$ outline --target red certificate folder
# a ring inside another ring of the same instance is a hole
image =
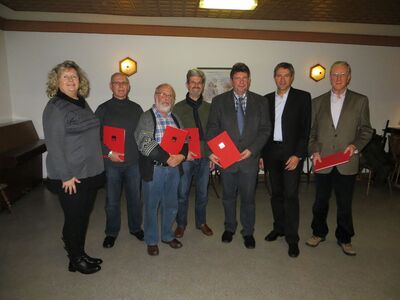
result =
[[[199,129],[197,128],[185,128],[185,132],[186,130],[188,134],[188,142],[189,152],[190,150],[193,154],[194,152],[194,159],[198,159],[201,158],[200,140],[199,133]]]
[[[125,143],[125,129],[121,128],[114,127],[108,126],[103,126],[103,141],[106,146],[112,151],[122,153],[122,155],[120,155],[120,159],[124,161]]]
[[[342,164],[349,162],[350,158],[350,152],[345,153],[341,151],[324,157],[321,157],[322,162],[316,162],[315,166],[314,167],[314,171],[318,171]]]
[[[186,131],[181,129],[169,126],[167,126],[160,144],[161,147],[170,154],[179,154],[182,149],[184,143],[187,135]]]
[[[236,162],[240,159],[240,153],[236,146],[233,142],[230,137],[226,131],[225,131],[208,141],[208,145],[214,154],[219,157],[219,164],[225,169],[230,166]]]

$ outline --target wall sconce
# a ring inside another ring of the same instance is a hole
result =
[[[136,73],[137,71],[137,62],[129,57],[127,57],[125,58],[119,62],[120,70],[120,72],[128,76],[130,76]]]
[[[318,64],[316,64],[310,68],[310,78],[317,82],[325,78],[326,70],[322,65]]]

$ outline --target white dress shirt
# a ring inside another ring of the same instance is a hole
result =
[[[343,105],[347,89],[340,95],[338,95],[331,91],[331,96],[330,100],[331,108],[331,112],[334,125],[335,128],[337,128],[337,126],[341,112]]]
[[[277,93],[279,92],[275,92],[275,112],[274,131],[273,140],[276,141],[283,141],[282,126],[282,116],[287,99],[290,88],[281,96]]]

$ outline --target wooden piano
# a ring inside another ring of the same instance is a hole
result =
[[[13,122],[0,123],[0,184],[8,185],[5,191],[11,203],[28,192],[34,187],[42,182],[43,178],[42,169],[42,155],[46,150],[45,141],[39,138],[32,121],[11,121]],[[0,201],[0,206],[4,206],[2,201]]]

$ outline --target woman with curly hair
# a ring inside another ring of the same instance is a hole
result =
[[[100,139],[100,123],[85,100],[89,93],[89,82],[85,74],[79,66],[73,61],[64,61],[53,68],[48,75],[47,94],[50,99],[43,112],[43,125],[46,144],[48,152],[46,161],[49,189],[53,192],[57,193],[64,213],[64,223],[62,235],[70,262],[69,271],[73,272],[77,271],[84,274],[91,274],[100,270],[101,259],[91,257],[85,253],[85,239],[90,216],[96,197],[98,188],[104,184],[104,169]]]

